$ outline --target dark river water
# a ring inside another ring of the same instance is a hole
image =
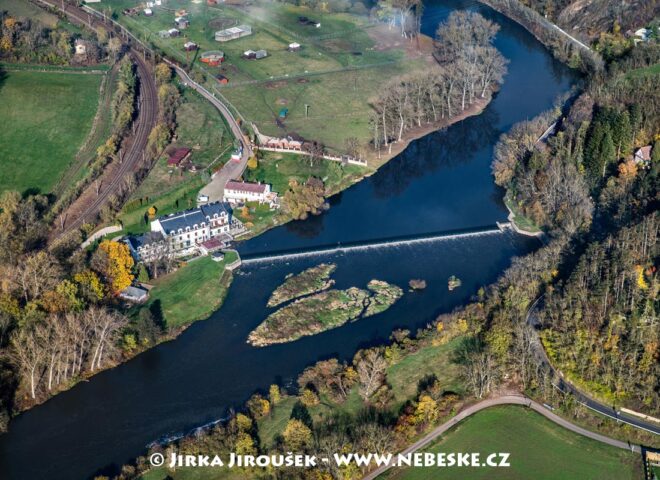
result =
[[[157,347],[112,370],[104,372],[11,421],[10,432],[0,437],[0,479],[10,480],[73,480],[87,478],[99,471],[110,471],[143,451],[146,445],[154,440],[184,432],[223,416],[229,407],[241,404],[250,394],[275,382],[288,385],[304,367],[320,359],[335,356],[350,358],[358,348],[385,340],[396,326],[414,329],[470,299],[479,287],[494,281],[513,259],[538,247],[537,241],[509,233],[496,232],[467,237],[439,239],[405,246],[370,248],[339,254],[251,265],[237,274],[224,306],[208,320],[194,324],[176,340]],[[331,244],[488,227],[506,219],[500,191],[493,183],[489,167],[495,142],[513,123],[532,117],[551,106],[554,99],[579,80],[548,53],[528,32],[488,9],[472,2],[436,1],[425,4],[424,32],[431,35],[440,21],[456,8],[476,8],[502,25],[495,44],[511,63],[503,87],[483,114],[414,142],[406,151],[368,179],[331,199],[332,208],[322,216],[280,227],[242,245],[241,251],[247,254]],[[363,286],[374,277],[403,286],[412,278],[424,278],[429,288],[418,293],[408,293],[388,311],[325,333],[287,344],[258,349],[245,344],[246,335],[267,316],[266,299],[287,273],[299,271],[322,261],[335,261],[338,266],[335,276],[338,287]],[[453,274],[463,279],[463,286],[452,292],[447,291],[447,278]]]

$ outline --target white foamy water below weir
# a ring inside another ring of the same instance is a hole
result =
[[[474,230],[454,232],[447,232],[432,234],[426,234],[412,237],[385,239],[348,244],[340,244],[296,251],[250,255],[242,257],[242,265],[250,265],[280,261],[287,261],[316,256],[328,256],[345,253],[393,248],[418,244],[425,244],[466,238],[500,234],[511,228],[509,223],[498,223],[494,226],[490,226]]]

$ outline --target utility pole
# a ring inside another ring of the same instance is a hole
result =
[[[308,116],[308,112],[310,105],[306,104],[305,105],[305,115],[307,119]]]

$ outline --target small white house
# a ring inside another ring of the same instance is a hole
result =
[[[143,12],[144,12],[145,16],[152,16],[153,14],[153,10],[150,8],[145,8]]]
[[[236,204],[250,202],[259,202],[260,204],[267,203],[272,208],[277,206],[277,193],[272,191],[270,185],[263,183],[244,182],[236,181],[228,181],[224,190],[224,201],[232,204]]]
[[[134,303],[142,303],[147,300],[149,295],[148,291],[137,287],[130,286],[120,292],[119,297],[127,301]]]
[[[299,43],[295,42],[288,44],[288,50],[293,52],[298,51],[301,49],[301,45]]]
[[[637,165],[647,166],[650,165],[651,159],[652,146],[648,145],[640,148],[635,152],[634,156],[634,160]]]
[[[636,42],[637,41],[641,41],[643,42],[648,41],[651,31],[648,29],[644,28],[640,28],[634,32]]]
[[[75,54],[78,55],[85,55],[86,53],[86,45],[84,41],[79,39],[77,39],[74,44],[75,50]]]

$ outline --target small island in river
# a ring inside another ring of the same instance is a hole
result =
[[[336,264],[329,264],[323,263],[305,270],[298,274],[288,276],[284,283],[274,290],[269,299],[267,305],[269,307],[274,307],[288,301],[307,295],[329,289],[334,284],[334,280],[328,279],[336,268]]]
[[[262,346],[293,341],[305,336],[312,335],[341,326],[348,322],[380,313],[386,310],[403,295],[403,289],[380,280],[371,280],[365,289],[353,287],[343,290],[327,288],[334,282],[328,279],[330,272],[334,271],[335,265],[321,264],[289,278],[273,294],[269,303],[279,304],[289,299],[300,297],[302,288],[295,289],[291,287],[302,278],[314,279],[315,288],[310,287],[303,290],[315,292],[294,301],[272,313],[254,330],[249,334],[247,342],[255,346]]]

